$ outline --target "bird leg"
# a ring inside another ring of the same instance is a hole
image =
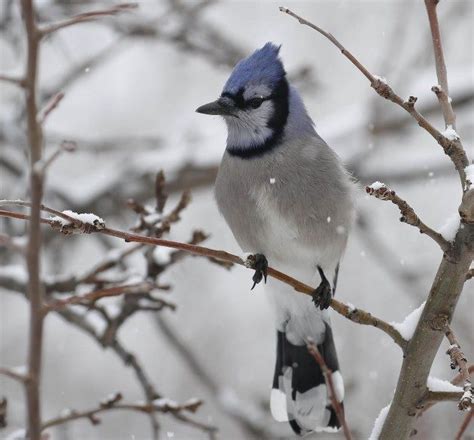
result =
[[[317,265],[317,268],[321,278],[321,282],[319,286],[313,291],[312,295],[312,299],[316,307],[322,310],[329,308],[330,303],[332,298],[332,290],[331,286],[324,273],[321,267]]]
[[[263,254],[252,254],[247,257],[245,264],[246,266],[255,270],[255,272],[252,278],[254,283],[251,289],[252,291],[256,285],[256,284],[260,283],[263,278],[266,284],[267,278],[268,261]]]

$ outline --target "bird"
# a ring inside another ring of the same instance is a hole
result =
[[[302,435],[315,431],[336,431],[340,426],[321,368],[307,350],[307,344],[312,341],[318,348],[332,374],[336,397],[343,409],[344,387],[336,351],[328,308],[336,287],[340,261],[343,255],[354,216],[355,182],[337,155],[318,134],[298,91],[289,81],[279,53],[281,47],[269,42],[235,65],[218,99],[195,109],[198,113],[222,116],[227,126],[227,141],[215,183],[215,197],[219,210],[242,250],[250,255],[248,259],[255,270],[252,288],[263,279],[267,280],[267,269],[269,265],[315,288],[312,297],[295,292],[290,286],[269,278],[266,287],[274,309],[277,339],[276,360],[270,399],[270,408],[274,420],[289,423],[295,433]]]

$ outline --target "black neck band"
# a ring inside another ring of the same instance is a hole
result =
[[[271,129],[272,135],[261,144],[244,147],[238,147],[230,145],[227,146],[227,150],[230,155],[239,157],[243,159],[248,159],[261,156],[273,150],[281,144],[282,134],[288,118],[289,108],[289,84],[284,76],[279,82],[272,93],[273,97],[272,101],[274,105],[274,112],[267,124],[267,127]]]

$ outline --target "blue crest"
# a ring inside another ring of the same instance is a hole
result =
[[[272,89],[286,74],[282,62],[278,56],[280,47],[268,41],[262,48],[257,50],[250,56],[238,62],[224,87],[224,92],[235,94],[242,88],[249,84],[264,84],[268,86]]]

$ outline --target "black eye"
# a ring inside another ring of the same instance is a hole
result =
[[[255,109],[261,106],[265,99],[262,97],[256,97],[247,101],[247,104],[251,107]]]

